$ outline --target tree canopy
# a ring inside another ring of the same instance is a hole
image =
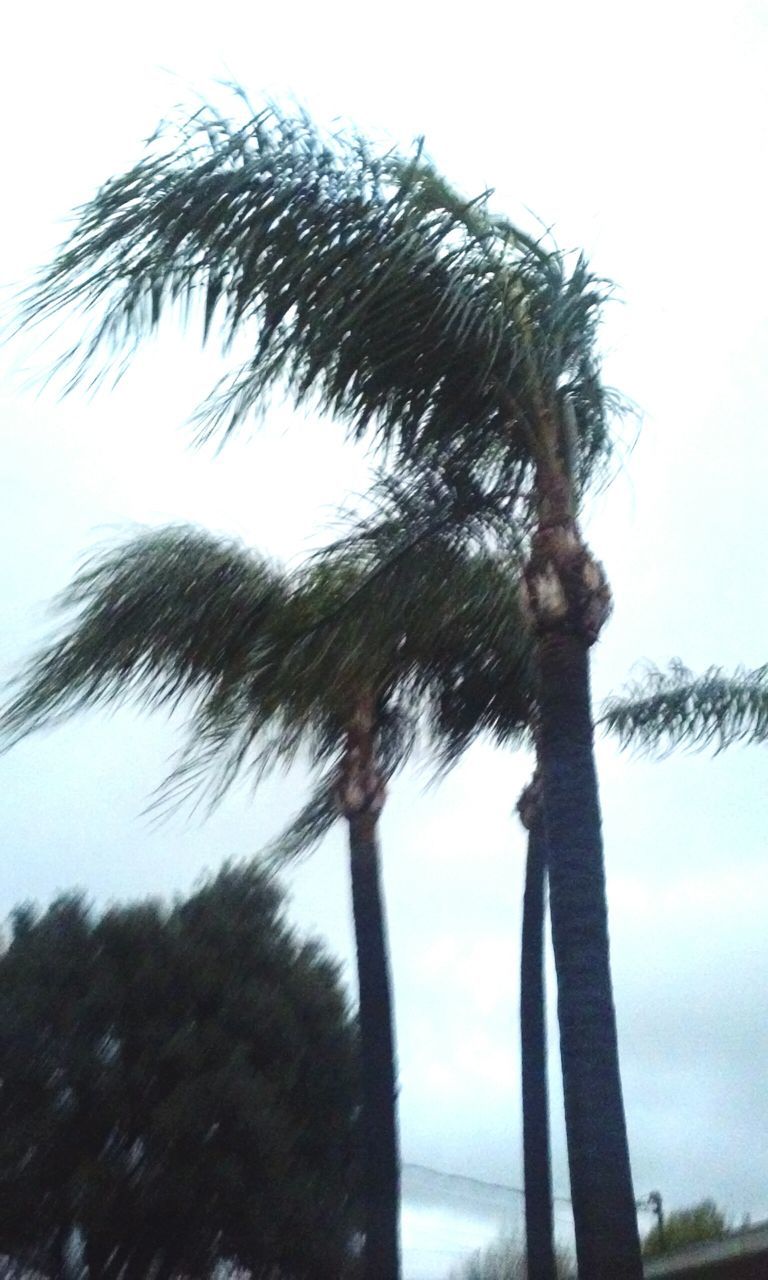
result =
[[[60,897],[43,915],[25,907],[16,911],[0,968],[0,1251],[52,1276],[74,1235],[80,1240],[91,1278],[120,1275],[206,1277],[225,1259],[254,1275],[337,1279],[348,1256],[355,1224],[352,1194],[355,1153],[356,1039],[336,969],[315,943],[300,942],[284,924],[281,891],[263,870],[230,867],[168,910],[152,902],[111,908],[99,917],[76,895]]]
[[[712,1199],[705,1199],[693,1206],[672,1212],[667,1216],[662,1230],[657,1223],[643,1240],[643,1255],[650,1258],[693,1244],[724,1239],[731,1231],[725,1215]]]
[[[453,1270],[450,1280],[526,1280],[528,1273],[524,1243],[514,1237],[497,1240],[476,1252]],[[559,1280],[574,1280],[574,1257],[564,1248],[558,1248],[556,1252],[556,1273]]]
[[[201,309],[203,334],[219,333],[226,352],[243,354],[200,412],[201,431],[230,431],[248,414],[263,411],[275,387],[286,388],[296,403],[312,402],[346,423],[355,438],[369,433],[407,458],[461,456],[504,470],[504,488],[521,497],[530,476],[535,422],[570,405],[574,472],[584,482],[611,448],[606,394],[601,385],[594,338],[608,286],[591,272],[583,257],[560,252],[544,234],[531,236],[492,210],[489,190],[467,199],[439,174],[419,143],[409,155],[379,148],[350,130],[325,134],[307,116],[270,107],[242,112],[242,93],[230,120],[210,106],[163,124],[135,167],[108,181],[79,211],[71,237],[24,297],[24,318],[37,323],[72,307],[90,314],[94,324],[65,359],[74,379],[101,374],[159,324],[169,310]]]
[[[132,699],[152,708],[183,704],[189,715],[186,743],[162,792],[165,801],[218,799],[242,771],[258,779],[266,768],[289,763],[304,748],[317,770],[318,788],[281,845],[282,852],[301,851],[324,833],[337,817],[331,792],[349,714],[362,687],[376,698],[382,768],[390,775],[407,760],[418,731],[442,764],[450,765],[479,732],[488,730],[500,741],[518,741],[529,723],[533,698],[530,633],[522,608],[515,556],[508,542],[458,539],[453,530],[429,525],[443,490],[409,508],[409,490],[385,481],[372,520],[291,574],[249,549],[188,525],[144,530],[93,555],[59,599],[60,634],[30,659],[0,717],[3,745],[87,707]],[[419,537],[416,550],[407,542],[410,535]]]

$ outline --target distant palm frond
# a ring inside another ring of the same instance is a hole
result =
[[[296,404],[311,401],[346,422],[355,438],[368,432],[402,457],[439,458],[457,452],[474,463],[503,460],[510,483],[519,487],[531,463],[531,424],[543,413],[555,413],[567,399],[573,410],[577,476],[585,485],[610,449],[609,409],[600,381],[594,338],[609,286],[592,274],[586,262],[524,232],[490,210],[490,191],[465,200],[438,174],[419,144],[411,156],[377,151],[354,132],[325,136],[305,114],[287,114],[273,105],[244,122],[229,122],[210,107],[161,128],[134,169],[109,181],[78,212],[74,230],[54,261],[22,299],[23,323],[47,320],[72,307],[94,315],[94,329],[62,360],[72,371],[70,385],[127,357],[171,308],[202,308],[204,340],[215,328],[227,352],[245,334],[249,352],[200,411],[201,434],[231,431],[246,416],[263,409],[276,385],[286,388]]]
[[[600,724],[619,737],[622,745],[649,751],[669,751],[678,746],[700,749],[712,747],[719,751],[735,743],[758,743],[768,741],[768,665],[751,670],[739,668],[729,675],[716,666],[696,676],[679,661],[674,661],[666,672],[650,666],[644,676],[621,695],[611,698],[604,704]]]

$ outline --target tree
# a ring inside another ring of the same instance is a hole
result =
[[[459,580],[447,581],[453,596],[452,625],[439,630],[423,656],[436,687],[438,705],[432,708],[430,726],[444,765],[450,765],[484,732],[499,744],[525,743],[535,749],[536,695],[531,638],[525,628],[499,629],[481,602],[484,594],[492,598],[496,590],[496,574],[508,567],[487,554],[475,557],[476,583],[471,591]],[[544,980],[544,932],[546,885],[546,846],[540,778],[536,774],[517,807],[528,834],[520,971],[520,1011],[526,1228],[526,1263],[530,1280],[556,1280],[549,1132]],[[403,531],[423,549],[427,538],[414,531],[414,519],[403,519],[407,505],[398,486],[390,481],[386,488],[394,501],[365,526],[363,535],[377,573],[391,564],[391,536],[401,537]],[[291,855],[299,854],[314,838],[317,830],[301,816],[277,844]],[[322,787],[307,809],[309,813],[322,811]],[[437,502],[432,528],[439,527],[443,503]],[[424,504],[409,516],[424,518]],[[441,564],[446,557],[443,549],[437,559]]]
[[[457,696],[472,651],[469,635],[494,636],[509,670],[527,668],[530,648],[520,611],[519,587],[497,552],[493,557],[433,537],[407,571],[384,560],[373,573],[368,560],[381,549],[379,543],[341,543],[291,579],[253,553],[194,529],[174,528],[145,532],[88,563],[60,602],[65,610],[80,610],[61,638],[31,661],[1,726],[11,740],[83,707],[134,697],[153,707],[194,697],[187,744],[166,785],[166,798],[199,797],[206,781],[215,801],[245,768],[255,775],[306,750],[318,776],[316,791],[278,847],[283,858],[311,846],[341,812],[348,826],[359,989],[366,1275],[372,1280],[393,1280],[399,1268],[398,1231],[399,1178],[393,1021],[377,830],[389,775],[407,759],[421,708],[425,728],[452,754],[462,727],[449,731],[451,698]],[[525,724],[528,677],[518,679],[517,729]],[[506,696],[507,736],[513,735],[513,704]]]
[[[350,1165],[354,1158],[357,1070],[356,1039],[337,970],[315,942],[299,942],[283,920],[283,898],[273,877],[251,865],[226,869],[169,910],[151,902],[111,909],[97,917],[78,896],[61,897],[41,916],[26,908],[15,913],[11,939],[0,958],[0,1251],[50,1277],[70,1274],[63,1260],[76,1232],[91,1280],[112,1280],[120,1275],[209,1277],[226,1258],[257,1277],[278,1267],[285,1277],[338,1277],[345,1264],[355,1223]]]
[[[696,1243],[723,1239],[731,1232],[726,1217],[712,1199],[706,1199],[688,1208],[674,1211],[667,1216],[664,1222],[663,1232],[659,1225],[654,1226],[643,1241],[643,1255],[650,1258]]]
[[[526,1253],[517,1239],[502,1239],[479,1251],[454,1270],[451,1280],[533,1280]],[[557,1249],[554,1274],[557,1280],[572,1280],[574,1274],[572,1257],[563,1249]]]
[[[171,306],[202,305],[204,337],[217,325],[226,347],[249,336],[249,353],[201,411],[200,431],[226,433],[264,404],[275,386],[286,387],[297,404],[312,401],[346,422],[353,437],[368,435],[399,458],[492,478],[499,506],[527,536],[521,553],[536,641],[540,709],[539,742],[549,848],[549,875],[569,1158],[581,1279],[640,1280],[641,1262],[623,1107],[610,970],[602,843],[590,704],[589,655],[610,607],[605,574],[582,540],[578,517],[583,490],[610,451],[609,402],[600,381],[595,337],[606,290],[581,257],[574,260],[489,211],[489,193],[469,201],[454,192],[417,147],[413,155],[377,154],[363,138],[338,134],[327,142],[306,117],[289,117],[272,107],[238,125],[206,110],[159,133],[135,168],[107,182],[82,210],[69,240],[26,298],[25,319],[45,320],[72,305],[95,315],[95,328],[78,346],[75,380],[155,329]],[[462,524],[467,512],[459,506],[444,515]]]
[[[608,700],[603,709],[601,723],[618,736],[623,745],[652,750],[670,750],[678,746],[722,749],[736,743],[759,743],[768,740],[768,665],[748,671],[740,667],[731,676],[714,666],[697,676],[677,660],[665,672],[649,665],[643,677],[620,694]]]

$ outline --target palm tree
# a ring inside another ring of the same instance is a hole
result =
[[[600,723],[618,736],[622,744],[652,751],[668,751],[680,745],[700,749],[711,747],[720,750],[736,743],[758,743],[768,741],[768,665],[753,669],[738,668],[731,676],[716,666],[697,676],[676,660],[666,672],[649,665],[641,679],[605,703]]]
[[[359,987],[366,1280],[392,1280],[399,1275],[399,1169],[396,1114],[396,1076],[391,987],[379,863],[378,824],[389,776],[408,759],[418,719],[449,762],[456,757],[463,729],[453,715],[473,653],[468,637],[481,625],[502,651],[508,671],[525,671],[529,655],[517,586],[504,561],[438,538],[421,544],[418,564],[370,569],[366,545],[340,546],[291,578],[253,552],[195,529],[182,527],[144,531],[88,563],[61,599],[62,609],[78,613],[63,635],[31,661],[0,724],[0,732],[10,742],[83,708],[133,698],[153,708],[192,702],[187,742],[160,794],[165,803],[199,797],[206,778],[210,800],[217,801],[243,770],[256,775],[305,749],[318,776],[315,792],[273,852],[284,858],[306,850],[340,814],[347,823]],[[508,738],[524,724],[525,710],[521,700],[517,726],[507,723]]]
[[[495,591],[496,574],[508,574],[508,588],[518,567],[514,553],[509,560],[488,549],[473,559],[478,584],[470,591],[455,577],[446,584],[452,594],[452,626],[438,627],[430,641],[421,645],[435,699],[429,713],[433,747],[443,770],[451,767],[478,737],[485,735],[498,745],[526,746],[535,751],[536,685],[530,632],[518,623],[513,633],[487,612],[482,602]],[[520,995],[527,1266],[531,1280],[556,1280],[547,1090],[543,953],[546,882],[546,847],[540,779],[537,773],[517,806],[528,836],[521,950]],[[407,485],[385,478],[379,481],[374,515],[352,534],[347,546],[366,545],[372,573],[391,572],[393,563],[409,563],[404,553],[412,546],[420,551],[436,537],[441,547],[455,549],[455,529],[444,518],[445,505],[458,499],[428,475],[420,480],[430,491],[414,498]],[[302,855],[338,816],[338,808],[328,804],[326,784],[322,780],[311,800],[273,846],[271,853],[279,862]],[[462,499],[482,528],[484,500],[481,492],[468,493],[465,488]]]
[[[610,969],[602,844],[589,688],[589,652],[609,611],[609,592],[603,571],[586,546],[577,520],[582,492],[610,451],[609,403],[600,381],[594,342],[606,289],[585,264],[524,233],[489,209],[489,192],[469,202],[451,188],[417,148],[411,156],[377,152],[362,138],[341,133],[326,140],[308,119],[270,108],[237,125],[208,110],[161,130],[135,168],[111,180],[81,209],[72,236],[26,297],[25,320],[46,320],[72,305],[94,316],[94,327],[77,346],[71,383],[110,366],[110,351],[129,351],[175,306],[200,306],[204,338],[216,327],[227,351],[247,341],[246,355],[199,413],[200,434],[227,433],[264,405],[275,386],[286,389],[297,404],[311,402],[346,422],[352,438],[368,436],[396,457],[492,478],[499,511],[515,521],[527,540],[525,579],[536,644],[540,691],[540,758],[549,848],[549,874],[568,1144],[579,1268],[582,1279],[640,1280],[641,1262],[621,1089]],[[460,508],[445,514],[462,523]]]

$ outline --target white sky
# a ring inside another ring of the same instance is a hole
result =
[[[469,193],[493,184],[498,207],[519,218],[531,209],[621,286],[607,325],[608,375],[643,411],[643,431],[615,484],[592,505],[588,532],[614,583],[616,613],[594,656],[597,697],[621,682],[637,659],[682,656],[691,666],[764,662],[768,604],[764,582],[766,362],[766,3],[714,2],[475,4],[469,8],[396,0],[386,7],[300,1],[280,9],[223,0],[216,6],[138,1],[130,9],[50,3],[14,10],[0,55],[4,118],[0,280],[22,282],[62,238],[65,216],[107,176],[133,162],[161,115],[221,77],[237,77],[256,101],[264,93],[299,99],[324,123],[342,115],[376,136],[406,144],[419,133],[450,178]],[[736,1216],[766,1214],[768,883],[765,755],[756,749],[651,763],[622,758],[608,744],[600,748],[614,967],[625,1088],[637,1193],[659,1187],[670,1208],[711,1194]],[[278,405],[267,429],[214,455],[190,452],[184,423],[215,375],[215,358],[200,358],[195,335],[171,332],[144,351],[116,392],[65,400],[31,394],[19,367],[34,362],[30,348],[0,352],[3,431],[0,590],[0,664],[8,674],[45,630],[44,604],[104,532],[140,521],[192,520],[289,557],[318,542],[336,504],[365,485],[366,465],[329,422],[299,421]],[[395,788],[383,826],[401,1067],[402,1148],[408,1160],[518,1184],[521,1179],[515,972],[524,839],[510,815],[529,763],[479,747],[440,789],[424,792],[415,774]],[[255,799],[236,796],[204,827],[192,819],[152,828],[140,813],[174,743],[174,727],[127,711],[80,719],[0,760],[0,909],[79,883],[98,899],[186,889],[203,868],[255,850],[302,796],[302,776],[277,782]],[[294,917],[349,960],[351,941],[343,841],[339,835],[294,880]],[[556,1110],[555,1183],[567,1192],[561,1117]]]

